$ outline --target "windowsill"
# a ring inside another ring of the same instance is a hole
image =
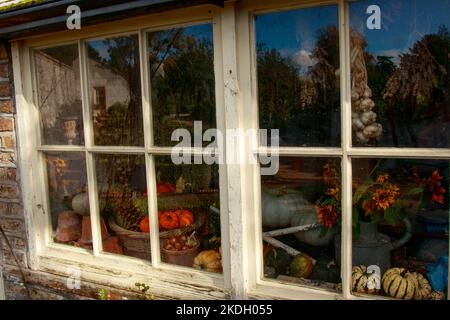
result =
[[[74,270],[80,270],[81,280],[100,285],[112,285],[116,288],[127,290],[136,291],[135,283],[144,283],[150,286],[150,293],[157,295],[171,296],[182,299],[229,299],[229,294],[224,287],[223,276],[211,273],[207,273],[196,270],[164,264],[159,267],[152,267],[149,262],[134,258],[105,253],[98,256],[92,255],[88,250],[70,247],[58,244],[49,244],[39,255],[35,269],[39,271],[48,272],[72,278]]]

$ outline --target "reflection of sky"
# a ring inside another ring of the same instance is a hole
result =
[[[207,39],[212,42],[213,36],[212,24],[202,24],[200,25],[196,25],[183,28],[184,30],[185,35],[192,36],[197,39]]]
[[[300,65],[305,68],[314,64],[314,62],[311,58],[310,54],[316,45],[317,39],[317,31],[332,25],[338,26],[338,10],[336,5],[324,6],[307,9],[296,10],[258,15],[255,20],[256,34],[256,43],[263,44],[269,49],[277,49],[283,56],[290,57]]]
[[[404,53],[426,34],[436,33],[440,25],[446,25],[448,29],[450,26],[450,0],[404,0],[400,1],[384,0],[365,0],[350,4],[350,8],[351,26],[355,29],[364,34],[368,43],[368,51],[374,54],[392,56],[398,58],[399,53]],[[378,5],[381,10],[382,30],[370,30],[366,28],[366,22],[368,15],[365,11],[369,5]]]
[[[350,3],[351,26],[365,35],[368,42],[368,49],[372,54],[394,56],[398,62],[398,55],[406,51],[413,46],[416,41],[426,34],[435,33],[442,24],[450,28],[450,0],[364,0]],[[256,42],[263,44],[270,49],[276,49],[285,56],[290,56],[301,66],[306,67],[313,64],[309,55],[314,48],[317,40],[317,31],[332,24],[338,25],[338,13],[337,6],[327,6],[258,15],[255,22],[256,30]],[[368,5],[377,5],[381,7],[382,30],[367,30],[366,21],[369,16],[366,12]]]
[[[89,46],[96,50],[102,59],[109,60],[109,51],[108,53],[109,46],[105,45],[103,41],[104,40],[97,40],[95,41],[91,41],[89,42]]]

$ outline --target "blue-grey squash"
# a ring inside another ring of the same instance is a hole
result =
[[[300,192],[293,190],[281,188],[277,189],[262,189],[262,223],[263,227],[272,228],[272,229],[289,227],[293,215],[307,205],[309,205],[309,203]]]

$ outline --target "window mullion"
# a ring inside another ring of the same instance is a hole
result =
[[[158,217],[156,181],[154,159],[151,154],[146,153],[145,159],[146,169],[147,196],[150,230],[155,230],[155,232],[150,232],[151,261],[154,267],[158,267],[161,261],[160,252],[160,247],[158,221]],[[144,144],[147,152],[153,144],[152,111],[150,97],[150,80],[148,63],[147,44],[147,40],[145,31],[141,29],[139,32],[139,51],[141,75],[142,112],[143,116]]]
[[[248,274],[248,264],[246,260],[248,256],[245,249],[246,237],[247,233],[244,215],[246,202],[244,198],[245,168],[243,164],[227,164],[226,168],[227,188],[226,192],[227,196],[227,210],[229,217],[229,225],[227,229],[229,236],[229,241],[233,244],[230,248],[230,265],[230,278],[231,294],[233,299],[244,299],[246,296]],[[225,120],[225,129],[241,129],[241,125],[240,103],[241,95],[238,89],[237,40],[235,8],[235,3],[226,4],[221,16],[223,68]],[[238,141],[234,146],[235,150],[230,150],[228,144],[225,145],[226,153],[235,154],[246,154],[244,141]]]
[[[339,0],[339,19],[340,29],[339,36],[340,46],[340,59],[341,105],[341,130],[343,154],[342,163],[342,209],[341,266],[342,290],[345,299],[351,298],[351,280],[352,258],[352,167],[351,158],[349,152],[352,143],[351,120],[351,103],[350,56],[349,11],[348,3],[344,0]]]
[[[93,154],[87,150],[94,146],[93,130],[92,119],[90,110],[89,95],[89,90],[87,73],[87,62],[85,42],[81,40],[78,43],[79,52],[80,72],[81,94],[84,129],[85,145],[86,149],[85,152],[87,171],[88,190],[90,211],[91,224],[93,248],[94,255],[99,255],[102,250],[102,242],[99,211],[98,196],[97,198],[98,193],[94,154]]]

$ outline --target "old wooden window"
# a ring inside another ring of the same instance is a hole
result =
[[[449,13],[447,0],[345,1],[244,0],[227,4],[224,9],[208,6],[107,24],[104,32],[88,26],[77,33],[62,33],[13,42],[15,79],[23,84],[16,86],[22,159],[24,187],[28,226],[37,232],[30,235],[33,267],[69,274],[71,269],[83,266],[83,278],[98,281],[99,277],[130,289],[137,282],[149,282],[155,291],[191,298],[211,297],[325,299],[387,298],[410,298],[412,285],[417,299],[445,294],[448,286],[445,262],[448,258],[449,180]],[[279,162],[276,174],[263,174],[267,162],[210,165],[201,159],[207,152],[205,140],[183,150],[192,160],[192,164],[175,165],[171,159],[173,130],[180,128],[201,135],[209,129],[250,130],[246,138],[211,150],[216,154],[224,152],[261,159],[268,154]],[[258,129],[279,129],[279,147],[259,143]],[[199,251],[212,250],[205,271],[193,269],[193,258]],[[79,224],[81,232],[62,234],[59,229]],[[183,237],[172,237],[182,221]],[[189,246],[186,241],[191,235],[198,240]],[[382,10],[379,28],[376,22],[378,9]],[[392,275],[382,278],[390,268]]]

